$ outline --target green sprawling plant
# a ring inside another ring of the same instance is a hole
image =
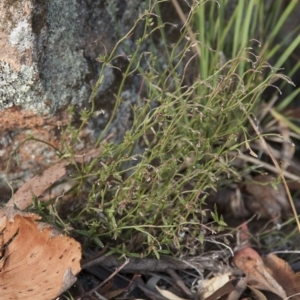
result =
[[[95,144],[102,147],[101,154],[86,164],[76,165],[71,177],[77,183],[68,193],[73,195],[74,200],[81,199],[65,219],[60,217],[56,219],[67,230],[70,223],[76,234],[86,237],[86,243],[101,246],[111,240],[111,251],[131,255],[148,255],[153,252],[158,258],[161,253],[177,254],[187,251],[194,253],[201,250],[203,242],[210,241],[213,233],[226,225],[216,210],[211,213],[214,222],[209,225],[205,224],[206,214],[205,198],[210,190],[214,190],[226,182],[241,180],[239,173],[231,164],[243,144],[248,145],[246,122],[255,104],[261,101],[263,91],[278,78],[288,81],[287,77],[276,72],[266,60],[271,60],[281,51],[279,46],[274,49],[274,40],[288,13],[278,19],[278,10],[265,14],[263,1],[239,1],[233,11],[227,11],[227,4],[231,1],[193,1],[185,25],[177,31],[178,37],[176,44],[170,45],[165,29],[168,24],[164,23],[160,3],[166,1],[148,1],[148,10],[143,13],[129,32],[120,39],[112,51],[98,58],[102,63],[102,69],[91,96],[91,108],[81,113],[82,124],[77,129],[70,124],[65,130],[65,137],[60,150],[64,157],[76,155],[74,148],[80,137],[80,132],[95,113],[95,96],[103,81],[105,68],[114,68],[119,46],[127,47],[125,41],[136,29],[138,25],[143,24],[144,30],[132,53],[127,52],[129,61],[115,96],[116,102],[110,119]],[[121,143],[104,142],[122,99],[122,92],[127,79],[134,74],[140,74],[143,88],[138,102],[132,107],[133,123]],[[280,68],[295,46],[291,45],[274,64],[276,68]],[[261,53],[249,48],[251,38],[262,41]],[[159,54],[152,38],[159,36],[164,51]],[[138,145],[145,150],[142,154],[134,154],[134,149]],[[292,0],[287,9],[292,10]],[[54,205],[54,215],[59,215]]]

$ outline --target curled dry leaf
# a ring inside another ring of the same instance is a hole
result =
[[[227,300],[236,300],[240,299],[240,297],[247,287],[247,278],[243,277],[240,277],[235,286],[233,291],[231,291],[227,298]]]
[[[80,270],[81,249],[80,244],[73,239],[62,235],[48,224],[35,221],[41,218],[35,214],[27,213],[23,213],[10,208],[2,208],[0,211],[0,248],[1,252],[0,269],[0,300],[33,299],[49,300],[53,299],[69,288],[76,280],[75,276]]]
[[[259,290],[269,291],[275,294],[284,299],[287,297],[286,293],[283,288],[274,278],[268,271],[262,259],[258,253],[254,249],[247,247],[236,253],[233,259],[234,264],[239,268],[247,275],[248,281],[248,285],[249,285]]]
[[[235,288],[231,280],[230,279],[230,274],[221,274],[214,277],[212,278],[204,281],[203,290],[203,291],[200,295],[200,299],[207,300],[211,300],[218,299],[226,295],[229,295],[233,290],[234,292]]]
[[[255,288],[251,286],[249,286],[249,288],[255,296],[255,299],[258,300],[268,300],[264,294],[262,292]]]
[[[263,258],[264,263],[266,266],[269,272],[282,287],[284,287],[287,296],[294,296],[290,299],[296,300],[300,300],[300,277],[296,275],[288,264],[288,263],[273,254],[270,254]]]
[[[206,299],[212,295],[217,291],[223,287],[224,285],[230,281],[230,274],[218,274],[218,275],[209,279],[207,279],[201,282],[197,282],[200,284],[201,288],[200,299]]]

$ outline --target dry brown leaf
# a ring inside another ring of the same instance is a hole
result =
[[[249,288],[255,296],[257,299],[258,300],[268,300],[264,294],[262,292],[255,288],[251,286],[249,286]]]
[[[208,297],[204,299],[207,300],[212,300],[219,299],[225,296],[225,295],[229,296],[230,293],[235,290],[235,288],[232,281],[230,281],[228,282],[217,290],[211,295]]]
[[[66,168],[65,168],[68,163],[68,161],[64,159],[52,166],[47,169],[40,175],[35,176],[22,186],[18,190],[14,195],[8,202],[5,206],[16,206],[19,210],[24,210],[31,205],[33,197],[38,197],[47,190],[50,186],[61,178],[66,174]],[[79,156],[74,156],[73,159],[78,163],[87,163],[91,159],[97,157],[102,152],[102,147],[96,148],[98,149],[93,149],[86,154]],[[110,136],[103,142],[105,142],[111,138]]]
[[[269,272],[275,279],[285,290],[287,296],[291,296],[297,294],[299,294],[299,295],[295,296],[292,297],[293,300],[300,300],[300,284],[300,277],[295,274],[291,268],[288,263],[273,254],[270,254],[263,258],[263,260]]]
[[[65,167],[68,161],[64,160],[56,164],[45,170],[41,176],[37,175],[32,178],[26,183],[21,187],[17,191],[7,204],[7,206],[11,206],[15,205],[18,209],[23,210],[27,208],[32,202],[32,198],[40,196],[42,193],[54,183],[65,175],[66,171]]]
[[[245,290],[247,286],[247,278],[243,277],[239,279],[236,284],[233,291],[228,295],[227,300],[236,300],[240,299],[240,297]]]
[[[256,251],[249,247],[248,247],[241,250],[236,253],[233,259],[234,264],[239,268],[247,275],[248,279],[248,285],[260,290],[269,291],[277,295],[282,298],[286,298],[286,294],[282,287],[272,276],[268,271],[264,264],[262,259]]]
[[[226,283],[230,281],[230,277],[228,276],[231,274],[220,274],[216,276],[209,279],[204,280],[201,285],[202,286],[201,290],[200,299],[206,299],[216,292],[218,290],[223,287]]]
[[[161,289],[157,286],[156,287],[157,291],[164,297],[167,299],[172,300],[186,300],[188,299],[181,298],[171,292],[167,290]]]
[[[20,212],[9,207],[0,209],[0,239],[1,253],[0,276],[0,300],[31,299],[38,299],[48,300],[53,299],[69,288],[76,280],[75,276],[80,270],[81,248],[80,244],[73,239],[62,235],[48,224],[36,222],[40,217],[34,214]]]
[[[290,205],[287,199],[283,186],[280,184],[277,185],[277,189],[274,188],[271,183],[274,182],[275,178],[269,175],[260,175],[253,177],[253,182],[245,184],[246,191],[251,195],[251,199],[249,201],[245,201],[245,204],[248,210],[264,218],[276,220],[280,219],[283,215],[287,215],[290,211]]]

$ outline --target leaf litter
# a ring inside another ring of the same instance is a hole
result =
[[[48,224],[37,223],[39,216],[32,214],[26,214],[12,208],[12,203],[20,210],[26,209],[32,202],[32,197],[39,197],[50,187],[65,175],[68,160],[64,159],[47,169],[40,175],[34,177],[20,188],[1,211],[3,227],[1,239],[2,251],[1,267],[2,285],[5,291],[3,300],[12,295],[12,300],[16,292],[23,295],[23,299],[31,299],[40,293],[44,293],[42,299],[51,299],[70,287],[76,280],[75,275],[80,272],[81,245],[71,238],[62,236]],[[86,267],[82,265],[84,269],[118,268],[127,274],[142,274],[146,277],[149,271],[154,273],[172,270],[177,276],[163,276],[161,280],[167,280],[169,288],[161,288],[161,281],[157,280],[155,286],[143,286],[140,279],[133,279],[134,285],[144,292],[150,299],[192,299],[209,300],[227,297],[231,300],[238,299],[248,286],[249,290],[263,299],[265,290],[274,294],[284,299],[292,295],[294,299],[300,299],[296,294],[300,292],[300,285],[299,278],[283,260],[271,254],[263,258],[247,243],[248,247],[237,251],[232,260],[235,267],[226,266],[225,270],[218,258],[207,261],[202,259],[196,260],[173,259],[170,265],[170,259],[162,257],[158,266],[156,260],[147,258],[141,259],[130,259],[127,265],[121,268],[122,263],[112,256],[97,258]],[[245,216],[255,213],[260,217],[269,219],[276,222],[289,213],[289,206],[283,189],[280,184],[274,185],[275,178],[268,175],[258,175],[250,182],[229,192],[227,200],[217,200],[217,196],[208,198],[214,203],[223,201],[235,216]],[[189,270],[189,272],[197,270],[201,273],[205,270],[213,273],[206,279],[198,280],[198,285],[193,287],[191,282],[185,283],[185,279],[177,280]],[[102,292],[109,299],[116,297],[129,289],[133,285],[127,282],[127,286],[115,284],[107,286]],[[89,152],[83,156],[74,158],[74,163],[85,163],[99,155],[102,147]],[[45,273],[45,285],[35,283],[36,274]],[[23,281],[23,286],[17,283],[26,273],[31,282]],[[67,263],[63,264],[59,257],[64,257]],[[70,268],[70,261],[76,263],[75,267]],[[56,272],[60,273],[63,277],[52,276]],[[241,269],[245,277],[234,268]],[[121,274],[115,273],[114,277],[118,278]],[[244,232],[243,236],[250,237]],[[5,286],[12,286],[11,290]],[[17,271],[12,273],[11,268]],[[31,266],[31,271],[26,270]],[[190,292],[184,292],[184,288]]]
[[[229,255],[224,251],[215,251],[210,255],[192,258],[183,257],[172,259],[162,256],[160,261],[148,258],[130,258],[125,266],[120,257],[115,255],[101,256],[93,261],[88,267],[82,266],[86,271],[96,274],[100,281],[111,279],[105,287],[99,286],[98,291],[92,290],[86,295],[91,298],[98,292],[107,299],[111,299],[126,291],[134,293],[137,286],[149,299],[199,299],[204,300],[223,299],[238,300],[247,289],[249,294],[260,299],[272,299],[265,296],[265,292],[270,292],[282,299],[289,297],[293,299],[299,299],[299,277],[292,270],[286,262],[272,254],[263,257],[251,247],[250,243],[246,243],[246,247],[236,250],[232,262],[234,266],[227,264]],[[51,186],[67,174],[66,167],[70,161],[64,159],[44,171],[42,175],[34,177],[16,192],[5,208],[1,210],[1,254],[0,271],[2,292],[0,299],[16,299],[20,296],[24,299],[53,299],[73,285],[80,270],[81,249],[79,243],[68,237],[64,237],[49,225],[38,222],[39,217],[33,214],[26,214],[12,209],[13,204],[21,211],[31,205],[33,197],[39,197]],[[234,192],[229,194],[226,205],[235,217],[246,217],[255,214],[261,218],[268,219],[275,223],[279,222],[290,213],[289,205],[284,191],[281,184],[274,184],[275,178],[268,175],[260,175],[249,180],[246,184],[235,187]],[[99,155],[101,149],[96,149],[81,157],[73,157],[73,163],[85,163]],[[154,276],[157,280],[155,285],[148,284]],[[105,271],[117,268],[109,277]],[[224,203],[224,193],[221,192],[220,201]],[[122,274],[132,278],[129,282]],[[216,198],[211,200],[215,203]]]
[[[20,188],[0,211],[0,251],[1,255],[0,266],[0,274],[1,288],[0,299],[52,299],[58,296],[71,287],[77,280],[76,275],[80,272],[81,268],[80,264],[81,258],[81,245],[71,237],[63,236],[60,232],[51,225],[43,222],[37,222],[41,217],[36,214],[21,212],[31,205],[33,197],[39,197],[49,188],[66,174],[66,167],[69,162],[67,159],[63,159],[47,169],[40,175],[35,176]],[[79,163],[85,163],[98,156],[101,152],[101,147],[90,151],[85,155],[74,157],[74,162]],[[110,136],[105,140],[110,140]]]

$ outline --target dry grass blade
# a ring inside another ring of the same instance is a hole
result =
[[[193,44],[192,50],[194,53],[199,55],[199,57],[201,56],[201,52],[199,47],[198,45],[198,41],[196,40],[192,30],[190,26],[188,25],[186,25],[187,30],[189,35],[189,38],[192,40]],[[183,23],[183,24],[187,24],[187,20],[180,6],[177,1],[178,0],[172,0],[172,3],[175,8],[177,13],[179,17]]]
[[[259,165],[264,168],[275,173],[280,174],[277,168],[271,165],[256,158],[245,155],[241,156],[238,158],[256,165]],[[283,176],[293,181],[299,182],[300,181],[300,177],[289,172],[284,170],[282,171],[280,170]]]
[[[261,135],[255,123],[249,115],[248,118],[251,124],[257,135],[260,139],[262,143],[263,147],[265,147],[265,148],[269,155],[273,163],[276,168],[279,175],[282,180],[283,184],[289,200],[297,225],[299,231],[300,233],[300,224],[297,213],[291,194],[284,176],[283,177],[283,173],[276,159],[269,148],[269,147],[265,140]]]

